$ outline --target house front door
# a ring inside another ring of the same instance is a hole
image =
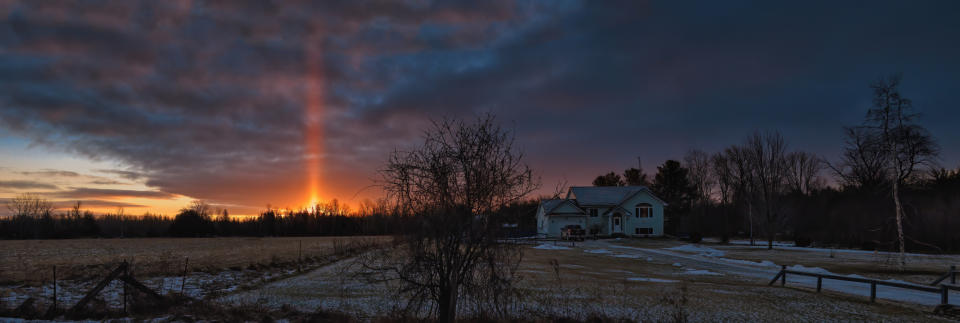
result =
[[[623,232],[622,217],[620,214],[615,214],[612,218],[612,233],[621,233]]]

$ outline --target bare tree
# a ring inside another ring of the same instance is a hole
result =
[[[711,168],[712,176],[715,180],[718,193],[718,198],[723,218],[721,239],[725,244],[729,238],[728,231],[729,207],[732,202],[733,197],[737,184],[734,172],[736,166],[727,152],[718,152],[711,156]]]
[[[875,132],[868,128],[862,127],[845,127],[844,132],[846,139],[840,162],[836,164],[827,164],[833,173],[846,185],[876,191],[887,184],[887,168],[885,164],[884,150],[882,142]]]
[[[400,294],[408,300],[406,309],[416,311],[430,308],[439,321],[456,321],[458,305],[462,299],[475,306],[495,303],[499,297],[506,297],[512,286],[521,255],[519,247],[501,242],[501,224],[495,213],[498,209],[527,195],[538,187],[539,182],[513,146],[513,134],[497,125],[491,114],[470,123],[448,119],[436,122],[426,131],[423,145],[411,151],[393,153],[382,171],[383,185],[390,196],[398,201],[403,213],[416,219],[416,226],[401,236],[402,256],[383,254],[375,261],[368,262],[368,267],[389,275],[384,278],[401,282]]]
[[[688,170],[688,177],[695,190],[695,195],[694,199],[703,202],[709,201],[712,197],[715,184],[715,179],[711,170],[712,164],[710,155],[698,149],[691,149],[684,157],[684,162]]]
[[[774,240],[780,220],[780,199],[785,191],[787,174],[786,145],[781,135],[777,132],[771,132],[764,134],[757,132],[747,138],[744,147],[750,172],[753,173],[752,191],[756,192],[764,216],[768,241],[768,249],[772,249]]]
[[[712,199],[715,182],[711,168],[712,166],[710,155],[700,150],[692,149],[684,157],[684,162],[688,170],[687,175],[690,183],[693,188],[693,201],[695,212],[699,211],[699,215],[694,218],[694,228],[700,232],[702,220],[705,216],[706,210]]]
[[[29,218],[38,218],[42,216],[48,216],[52,213],[54,209],[51,203],[45,199],[34,193],[24,193],[10,199],[6,202],[6,206],[11,213],[18,229],[18,234],[21,239],[27,236],[27,223]]]
[[[918,115],[912,112],[912,101],[902,97],[898,88],[901,80],[900,75],[887,78],[882,78],[871,84],[874,94],[873,107],[868,112],[865,127],[873,131],[873,135],[868,137],[879,141],[876,145],[881,148],[883,164],[886,170],[886,180],[893,187],[891,191],[895,206],[895,217],[900,256],[900,264],[901,270],[905,265],[905,240],[903,226],[904,210],[901,202],[900,189],[903,183],[915,175],[917,167],[921,165],[935,165],[935,159],[939,152],[939,148],[927,130],[913,121]]]
[[[786,159],[787,175],[786,179],[790,190],[806,195],[810,194],[813,190],[822,187],[822,180],[819,175],[824,168],[824,164],[820,158],[815,154],[802,151],[795,151],[786,155]]]
[[[44,214],[52,213],[53,209],[52,203],[42,198],[38,194],[32,193],[24,193],[12,198],[7,201],[6,205],[8,209],[14,217],[28,218],[29,217],[38,217]]]
[[[754,225],[753,212],[757,204],[757,193],[755,189],[755,173],[752,167],[749,154],[747,149],[741,146],[734,145],[724,150],[724,155],[729,167],[730,182],[732,186],[732,190],[733,200],[740,201],[746,205],[750,244],[754,246]]]

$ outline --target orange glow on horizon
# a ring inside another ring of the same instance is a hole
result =
[[[322,193],[321,184],[322,155],[324,151],[323,130],[324,108],[324,85],[322,65],[322,51],[320,47],[320,37],[310,37],[310,41],[306,42],[306,51],[305,64],[307,69],[305,99],[306,106],[304,119],[305,123],[304,142],[305,147],[304,154],[304,160],[307,179],[307,195],[304,200],[308,202],[310,207],[319,204]]]

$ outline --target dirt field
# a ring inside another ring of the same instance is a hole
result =
[[[182,272],[186,260],[191,271],[213,272],[297,260],[299,248],[302,244],[302,257],[311,257],[330,253],[336,242],[341,244],[360,239],[389,239],[385,237],[301,237],[259,238],[154,238],[132,239],[78,239],[56,240],[0,240],[0,285],[25,283],[30,284],[52,280],[52,266],[57,265],[59,279],[78,279],[102,275],[124,260],[134,263],[138,275],[151,276],[169,276]]]
[[[730,264],[700,259],[696,252],[682,251],[691,248],[686,243],[663,240],[603,240],[580,243],[573,247],[550,243],[526,248],[520,270],[523,303],[515,309],[525,317],[565,317],[584,319],[594,316],[631,319],[637,321],[665,321],[681,316],[693,321],[948,321],[943,317],[933,315],[931,306],[883,300],[873,304],[864,296],[827,290],[819,295],[793,280],[786,288],[766,284],[779,268],[740,264],[734,257]],[[274,282],[255,289],[230,294],[218,299],[222,303],[272,307],[292,306],[305,312],[319,308],[353,313],[361,317],[374,317],[388,313],[393,308],[404,304],[391,295],[391,287],[370,285],[351,279],[349,273],[355,266],[345,261],[299,276]],[[796,258],[801,251],[782,252],[783,260]],[[751,247],[729,246],[733,250]],[[728,247],[716,246],[720,251]]]
[[[581,319],[596,317],[642,321],[671,321],[679,317],[694,321],[944,321],[950,319],[933,314],[927,295],[908,302],[898,300],[902,295],[880,290],[878,303],[870,303],[863,291],[843,285],[828,285],[822,294],[813,293],[808,282],[789,276],[787,287],[766,286],[781,265],[800,266],[842,274],[859,274],[870,278],[895,279],[921,283],[935,279],[938,268],[944,270],[952,263],[960,263],[960,256],[911,255],[906,274],[889,270],[889,255],[859,251],[780,247],[773,251],[744,245],[692,244],[676,241],[651,239],[595,240],[575,244],[546,242],[524,247],[524,257],[519,269],[521,302],[513,305],[521,317],[547,319],[562,317]],[[158,291],[176,292],[226,305],[273,309],[292,308],[307,312],[321,310],[343,312],[362,320],[382,316],[405,303],[393,294],[397,287],[367,283],[353,274],[360,270],[352,257],[328,258],[335,246],[363,240],[383,242],[390,238],[327,238],[114,239],[100,240],[2,241],[0,277],[11,283],[0,284],[0,301],[17,305],[27,297],[46,298],[49,294],[49,275],[40,269],[56,264],[63,271],[82,278],[60,282],[63,304],[73,304],[94,282],[90,277],[102,276],[108,267],[123,259],[133,260],[142,283]],[[116,308],[120,303],[121,284],[111,284],[103,296],[103,307]],[[304,258],[313,257],[302,272],[288,262],[297,259],[298,244],[302,242]],[[191,275],[184,281],[180,276],[185,257],[190,258]]]

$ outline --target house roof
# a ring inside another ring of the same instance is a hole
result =
[[[618,205],[624,200],[645,187],[639,186],[625,186],[621,187],[615,186],[607,187],[571,187],[569,191],[568,198],[575,198],[580,205],[609,205],[611,206]]]
[[[582,215],[583,211],[574,202],[568,199],[550,199],[548,200],[542,200],[540,204],[544,207],[545,214],[551,214],[554,210],[558,208],[562,205],[568,203],[578,210]]]
[[[568,199],[576,199],[578,205],[613,206],[617,206],[641,192],[646,192],[665,205],[668,203],[656,197],[646,186],[616,186],[594,187],[581,187],[575,186],[570,188],[568,195]]]

